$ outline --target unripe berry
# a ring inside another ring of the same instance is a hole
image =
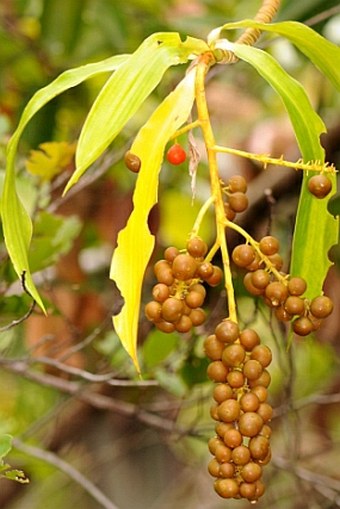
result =
[[[180,144],[176,143],[175,144],[171,146],[167,152],[166,157],[169,163],[173,165],[178,165],[183,163],[186,159],[186,153]]]

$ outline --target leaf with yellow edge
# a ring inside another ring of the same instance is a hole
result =
[[[155,240],[148,227],[148,216],[158,197],[158,177],[164,155],[165,147],[170,138],[188,118],[194,101],[196,68],[193,68],[179,84],[174,91],[167,96],[140,130],[131,148],[131,152],[137,155],[141,160],[141,169],[139,173],[133,197],[133,203],[134,207],[126,226],[118,235],[118,245],[114,253],[111,266],[110,278],[116,282],[124,300],[124,304],[119,314],[113,317],[113,323],[116,331],[124,347],[131,357],[138,372],[140,371],[137,355],[137,336],[142,284],[146,268],[154,248]]]
[[[39,145],[38,150],[31,150],[29,157],[26,161],[25,165],[28,172],[34,175],[38,175],[43,181],[49,181],[68,167],[72,161],[75,153],[76,143],[58,142],[47,142]]]

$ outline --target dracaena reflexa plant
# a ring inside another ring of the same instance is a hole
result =
[[[29,251],[32,234],[32,223],[16,192],[15,162],[20,137],[32,117],[47,103],[59,94],[100,73],[111,73],[90,109],[78,140],[75,157],[76,168],[65,188],[65,194],[104,152],[160,82],[168,68],[188,63],[185,74],[174,90],[165,97],[138,132],[125,158],[125,165],[138,175],[133,196],[133,209],[126,226],[119,234],[117,247],[113,254],[109,277],[116,282],[124,300],[123,308],[113,319],[115,330],[138,370],[137,345],[138,320],[144,274],[154,248],[155,240],[148,227],[148,215],[158,199],[158,181],[167,145],[174,140],[165,158],[172,164],[183,164],[187,155],[175,140],[181,135],[201,134],[206,148],[212,194],[197,215],[185,251],[170,246],[155,267],[157,282],[153,291],[153,300],[146,305],[146,315],[160,330],[186,332],[204,321],[203,305],[205,293],[204,282],[212,286],[224,281],[227,295],[226,317],[205,341],[205,351],[211,362],[208,369],[208,377],[215,382],[212,418],[216,420],[216,435],[208,445],[214,457],[208,469],[216,479],[215,489],[223,498],[242,497],[255,501],[262,495],[264,488],[261,480],[262,468],[270,459],[269,445],[271,408],[266,401],[270,376],[267,370],[271,360],[270,350],[262,344],[255,330],[239,328],[225,229],[230,227],[240,233],[245,240],[231,255],[236,265],[247,269],[244,284],[251,294],[262,296],[280,320],[291,321],[295,333],[305,335],[316,329],[332,309],[332,303],[321,291],[330,263],[327,253],[337,240],[337,220],[328,213],[327,204],[336,187],[335,168],[326,162],[319,136],[327,130],[322,120],[314,110],[302,85],[290,76],[268,52],[254,47],[260,34],[266,32],[286,39],[295,46],[339,89],[340,85],[340,49],[303,24],[291,21],[271,23],[279,5],[279,0],[265,0],[255,19],[226,24],[212,30],[206,41],[190,37],[182,40],[178,33],[156,33],[147,38],[132,54],[114,56],[102,61],[66,71],[50,84],[37,92],[28,103],[8,145],[6,174],[2,199],[2,217],[5,242],[16,272],[33,299],[44,309],[44,304],[33,281],[29,263]],[[302,157],[295,163],[230,148],[217,143],[209,115],[205,92],[205,79],[211,67],[234,64],[240,60],[252,66],[281,98],[293,128]],[[232,219],[247,207],[246,182],[237,175],[224,184],[219,177],[217,154],[224,152],[258,161],[265,167],[272,164],[304,172],[297,213],[289,274],[282,274],[277,240],[269,235],[258,243]],[[200,223],[210,207],[214,208],[216,220],[216,240],[210,249],[199,236]],[[193,172],[199,169],[197,154],[192,149],[189,163]],[[226,37],[236,29],[246,29],[234,43]],[[212,264],[212,259],[218,250],[221,254],[223,269]],[[191,118],[194,104],[197,117]]]

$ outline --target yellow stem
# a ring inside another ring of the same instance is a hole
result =
[[[197,216],[191,232],[190,234],[190,238],[193,238],[197,236],[200,227],[204,217],[206,213],[214,201],[214,196],[210,196],[202,206]]]
[[[205,78],[209,69],[215,62],[214,56],[210,53],[204,53],[199,59],[197,64],[196,85],[196,98],[197,110],[206,147],[209,167],[211,188],[212,196],[214,200],[216,221],[216,229],[217,237],[215,245],[220,245],[224,269],[225,285],[228,301],[229,318],[237,323],[237,315],[233,284],[232,280],[229,255],[226,242],[225,231],[225,214],[222,193],[218,171],[216,152],[214,149],[215,145],[215,139],[210,120],[205,93]]]
[[[196,120],[196,121],[190,123],[186,125],[180,129],[175,132],[173,136],[171,136],[170,140],[176,139],[176,138],[185,133],[197,127],[200,127],[201,124],[200,120]]]
[[[291,168],[295,170],[300,170],[321,172],[326,173],[332,173],[332,174],[336,172],[334,165],[328,163],[324,164],[319,161],[312,161],[305,163],[301,160],[299,160],[296,162],[285,161],[283,157],[277,158],[273,158],[268,156],[264,154],[257,154],[244,151],[237,149],[216,145],[213,148],[216,152],[227,153],[235,155],[257,161],[263,164],[265,169],[269,165],[274,165],[286,167]]]

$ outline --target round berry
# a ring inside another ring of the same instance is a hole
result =
[[[162,303],[168,298],[170,293],[169,288],[166,284],[162,283],[159,283],[154,286],[152,291],[152,295],[155,300],[156,301]]]
[[[241,345],[237,343],[233,343],[226,346],[223,351],[222,356],[222,360],[225,365],[229,367],[233,367],[240,366],[242,363],[245,357],[245,351],[242,345]]]
[[[246,244],[242,244],[235,247],[232,253],[232,258],[235,264],[240,267],[245,267],[251,263],[254,260],[255,256],[255,252],[251,245]]]
[[[170,297],[164,301],[162,305],[162,317],[165,321],[172,322],[172,323],[177,322],[180,318],[182,314],[183,310],[183,302],[180,300],[174,297]]]
[[[177,331],[181,333],[185,333],[190,331],[193,325],[193,324],[189,316],[185,315],[182,315],[179,320],[175,323],[175,327]]]
[[[217,479],[214,484],[214,488],[217,493],[223,498],[234,498],[238,495],[239,491],[239,487],[237,481],[234,479],[229,478],[231,479],[225,478],[227,479]]]
[[[197,327],[203,324],[206,318],[206,314],[204,310],[201,308],[198,308],[194,309],[190,312],[189,317],[192,322],[193,326]]]
[[[241,331],[239,336],[240,342],[244,347],[246,351],[252,351],[255,346],[260,344],[260,339],[256,331],[252,329],[243,329],[245,330]]]
[[[301,336],[306,336],[311,333],[314,329],[314,327],[312,321],[307,317],[303,316],[298,318],[294,321],[292,326],[295,333]]]
[[[185,254],[179,254],[173,261],[172,268],[172,272],[175,278],[182,280],[187,280],[193,278],[197,269],[197,263],[195,259],[191,255]]]
[[[219,341],[216,337],[216,335],[209,335],[204,341],[203,345],[204,347],[205,355],[210,359],[215,361],[216,360],[221,360],[224,347],[223,343]]]
[[[207,283],[212,287],[218,286],[221,282],[223,278],[223,272],[221,268],[217,266],[213,265],[213,272],[211,276],[209,278],[205,279],[206,283]]]
[[[320,199],[321,199],[327,196],[330,192],[332,188],[332,184],[330,180],[326,175],[321,174],[319,175],[315,175],[309,179],[308,184],[308,190],[316,197]]]
[[[224,208],[225,216],[227,220],[232,221],[234,220],[236,216],[236,212],[233,210],[228,202],[227,202],[225,203],[224,204]]]
[[[180,144],[176,143],[175,144],[171,146],[167,152],[166,157],[169,163],[173,165],[179,165],[185,162],[187,156],[185,151]]]
[[[291,315],[299,315],[299,316],[303,314],[305,310],[305,304],[304,299],[298,296],[290,295],[286,300],[284,304],[284,309]]]
[[[212,477],[219,477],[220,463],[214,458],[212,459],[211,459],[208,465],[208,471]]]
[[[244,386],[245,380],[244,376],[242,372],[238,370],[233,370],[228,373],[227,377],[227,381],[232,388],[236,388],[236,389],[240,388]]]
[[[267,287],[270,282],[270,276],[268,272],[263,269],[258,269],[251,274],[251,282],[254,287],[258,289],[263,290]]]
[[[310,307],[310,310],[313,316],[317,318],[325,318],[329,316],[332,312],[333,310],[333,303],[331,299],[329,297],[325,296],[318,296],[312,300]]]
[[[232,460],[236,465],[240,465],[242,466],[246,464],[250,461],[250,453],[249,448],[244,445],[239,445],[232,451],[232,455],[231,456]]]
[[[304,279],[299,277],[292,277],[288,282],[288,290],[290,295],[296,296],[300,296],[306,291],[307,285]]]
[[[156,327],[163,332],[167,333],[171,333],[175,330],[175,326],[173,323],[163,320],[155,322]]]
[[[243,368],[243,373],[245,377],[249,380],[255,380],[259,378],[263,371],[263,368],[259,361],[258,361],[254,359],[249,359],[251,360],[246,361]]]
[[[164,284],[170,286],[174,283],[174,278],[171,267],[167,261],[165,260],[158,260],[154,266],[154,272],[156,277],[158,281],[159,282]]]
[[[262,289],[257,287],[253,285],[252,280],[252,275],[254,275],[250,272],[249,272],[244,276],[243,281],[244,285],[246,289],[251,295],[258,296],[263,295],[265,289]]]
[[[259,247],[262,253],[268,256],[276,254],[279,250],[279,243],[278,239],[272,236],[266,236],[261,239],[259,243]]]
[[[274,281],[274,282],[269,283],[265,290],[265,295],[269,300],[271,304],[273,307],[277,307],[281,304],[287,299],[288,295],[288,291],[287,286],[286,286],[282,283],[278,281]]]
[[[232,428],[232,429],[227,430],[225,434],[224,435],[224,444],[232,449],[241,445],[243,439],[241,433],[236,428]]]
[[[228,399],[220,404],[217,409],[217,412],[219,417],[221,421],[228,423],[235,421],[239,418],[240,412],[240,407],[239,402],[233,399]]]
[[[264,368],[268,366],[271,363],[272,359],[272,355],[271,351],[269,347],[265,345],[256,345],[252,351],[251,354],[251,359],[254,359],[258,361]]]
[[[234,212],[239,213],[243,212],[247,209],[248,205],[248,199],[246,195],[242,192],[236,192],[234,193],[229,195],[228,200],[230,207]]]
[[[239,328],[237,324],[231,320],[224,320],[218,324],[215,329],[215,334],[218,340],[222,342],[223,343],[234,343],[237,339],[239,336]]]
[[[127,151],[124,156],[124,162],[127,168],[131,171],[135,173],[138,173],[141,167],[141,161],[139,157],[131,152],[132,151]]]
[[[195,237],[190,239],[187,243],[187,250],[189,254],[195,258],[199,258],[205,256],[208,250],[208,246],[207,245],[202,239],[198,237]]]
[[[239,175],[233,175],[233,176],[229,178],[228,183],[229,190],[231,193],[240,192],[245,193],[247,190],[247,182],[246,180],[243,176]]]
[[[204,262],[200,264],[197,271],[198,275],[201,279],[205,281],[211,277],[213,275],[214,271],[213,265],[209,262]]]
[[[243,395],[240,400],[240,405],[241,409],[245,412],[256,412],[260,405],[260,401],[258,397],[255,393],[251,392],[248,392]]]
[[[230,461],[231,457],[231,449],[224,444],[220,444],[216,446],[215,453],[214,453],[216,458],[219,463],[222,463]]]
[[[228,373],[229,372],[227,367],[222,363],[222,361],[217,360],[210,363],[207,369],[207,375],[212,381],[217,382],[226,382]]]
[[[164,252],[164,258],[170,263],[172,263],[175,258],[179,253],[179,251],[176,247],[172,246],[171,246],[167,248],[166,249]]]
[[[219,475],[224,478],[229,479],[233,478],[235,473],[235,467],[232,463],[226,462],[220,465]]]
[[[228,384],[217,384],[214,389],[213,393],[213,397],[214,399],[217,403],[221,403],[226,400],[234,398],[234,394],[232,389],[230,385]]]
[[[250,442],[249,443],[249,448],[252,458],[256,460],[261,460],[265,459],[268,453],[270,448],[270,444],[268,438],[258,435],[258,436],[251,438]]]
[[[241,475],[243,479],[247,482],[251,483],[256,481],[259,480],[262,474],[262,470],[261,466],[256,463],[252,462],[249,462],[242,468]]]
[[[152,302],[147,303],[145,307],[145,314],[148,320],[155,322],[160,321],[161,319],[161,312],[162,308],[160,303],[155,301],[150,301]]]

